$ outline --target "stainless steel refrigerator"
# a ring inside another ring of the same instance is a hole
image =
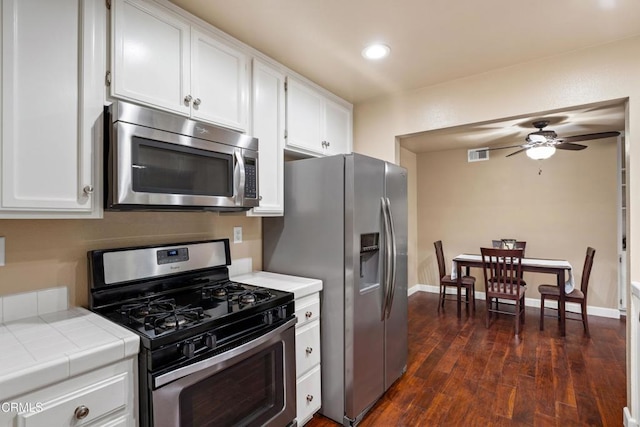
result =
[[[263,218],[263,269],[267,271],[322,279],[321,306],[321,330],[322,414],[344,425],[355,425],[394,382],[407,370],[407,171],[403,168],[384,161],[356,154],[293,161],[285,163],[285,217]]]

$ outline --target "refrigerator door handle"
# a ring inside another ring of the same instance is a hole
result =
[[[385,304],[387,312],[385,318],[389,318],[391,314],[391,309],[393,302],[396,285],[397,257],[397,247],[394,223],[390,200],[386,198],[387,215],[388,219],[391,241],[391,255],[389,256],[391,267],[391,271],[387,301]]]
[[[387,205],[387,199],[381,196],[381,204],[384,223],[383,230],[385,245],[383,257],[383,279],[381,284],[383,291],[383,300],[381,320],[385,320],[387,316],[387,308],[392,271],[391,258],[392,253],[390,228],[389,225],[389,213]]]

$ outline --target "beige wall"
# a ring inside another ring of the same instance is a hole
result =
[[[402,148],[400,151],[400,165],[406,168],[408,172],[408,181],[407,179],[409,223],[408,226],[409,230],[416,230],[418,225],[416,215],[418,198],[417,187],[418,177],[417,158],[416,154]],[[418,236],[414,231],[408,234],[408,283],[410,287],[418,283],[417,271],[418,259]]]
[[[504,152],[493,152],[489,161],[468,163],[466,150],[454,150],[419,154],[417,163],[418,173],[417,199],[418,273],[419,284],[438,285],[437,265],[433,242],[442,239],[447,262],[458,253],[479,253],[480,246],[491,247],[491,239],[512,238],[527,241],[526,253],[528,257],[542,257],[567,260],[573,265],[576,284],[580,280],[587,246],[596,248],[596,255],[591,277],[588,304],[592,306],[617,309],[618,284],[617,279],[617,177],[617,151],[616,138],[589,142],[589,149],[576,152],[559,151],[551,158],[544,161],[534,161],[522,154],[507,158]],[[527,298],[538,298],[537,285],[541,283],[555,283],[555,277],[544,274],[524,273],[528,285]],[[477,280],[479,290],[484,290],[482,270],[471,271]],[[447,263],[447,271],[452,267]]]
[[[0,220],[0,236],[6,237],[6,253],[5,266],[0,267],[0,296],[58,286],[68,286],[70,294],[70,303],[84,306],[88,305],[88,293],[87,250],[164,243],[168,243],[215,238],[228,238],[233,242],[233,226],[243,226],[243,244],[230,244],[232,260],[252,256],[254,269],[262,269],[261,219],[232,214],[169,212],[160,213],[156,212],[105,212],[103,220]]]

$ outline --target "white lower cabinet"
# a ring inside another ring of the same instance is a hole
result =
[[[24,395],[8,399],[2,402],[3,406],[0,412],[0,427],[57,427],[96,426],[115,427],[136,425],[137,409],[135,392],[137,392],[135,376],[135,357],[125,360]]]
[[[318,364],[307,373],[298,378],[297,383],[297,418],[300,426],[310,420],[315,412],[319,410],[321,403],[321,374],[320,365]]]
[[[321,388],[320,369],[321,365],[320,352],[320,326],[319,311],[320,305],[319,292],[295,299],[295,310],[298,321],[296,328],[296,343],[297,409],[297,422],[300,427],[310,420],[314,413],[321,408]]]

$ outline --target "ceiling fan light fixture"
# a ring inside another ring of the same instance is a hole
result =
[[[376,60],[384,58],[388,56],[390,52],[389,46],[382,44],[376,43],[378,44],[372,44],[364,48],[362,52],[362,56],[367,59]]]
[[[530,158],[536,160],[541,160],[550,158],[556,151],[555,147],[551,145],[541,145],[535,146],[530,148],[526,150],[526,155]]]

